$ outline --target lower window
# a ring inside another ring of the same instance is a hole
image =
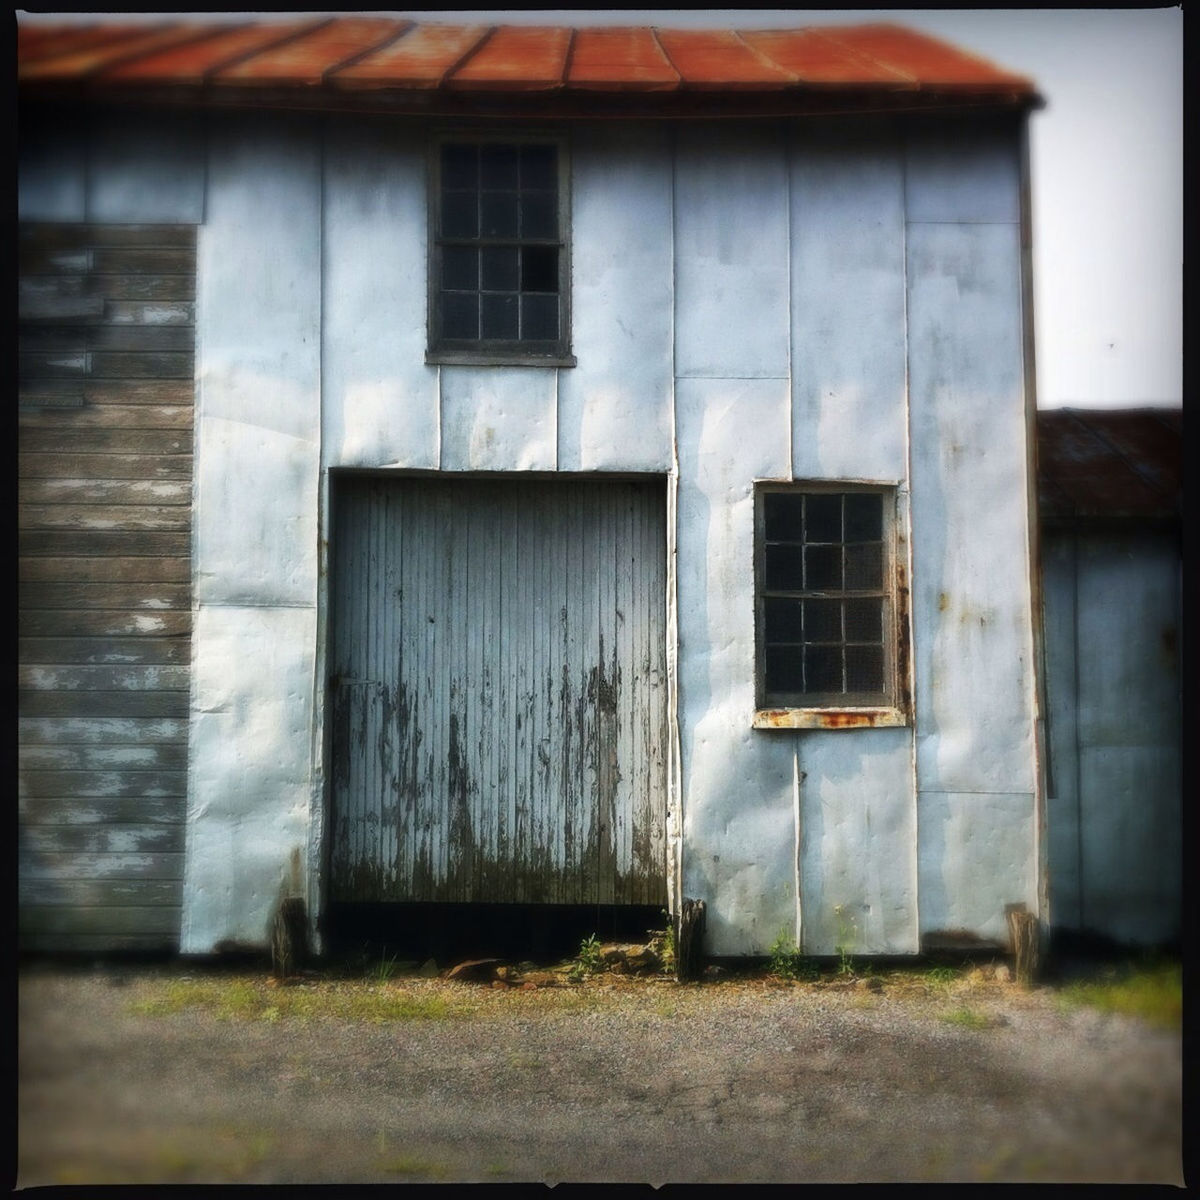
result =
[[[901,615],[897,612],[895,488],[842,484],[759,484],[756,493],[756,725],[838,727],[905,723],[900,697],[901,667],[898,650]]]

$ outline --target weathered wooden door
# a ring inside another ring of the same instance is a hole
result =
[[[331,900],[661,905],[666,899],[665,484],[657,481],[449,479],[348,476],[337,480],[333,555]]]

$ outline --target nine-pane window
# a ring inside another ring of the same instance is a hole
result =
[[[431,352],[496,357],[562,357],[568,353],[566,287],[568,276],[560,144],[551,141],[485,142],[443,142],[438,147],[436,196],[432,214],[436,232],[431,267]]]
[[[760,705],[774,707],[880,706],[892,704],[895,677],[892,596],[889,586],[890,494],[882,490],[805,490],[798,488],[762,487],[758,493],[757,556],[758,588],[758,688]]]

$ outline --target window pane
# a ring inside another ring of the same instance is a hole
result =
[[[442,145],[442,171],[441,186],[445,189],[474,189],[478,187],[478,147],[469,145]]]
[[[516,237],[518,230],[518,213],[517,194],[513,192],[483,192],[481,199],[481,232],[483,237]]]
[[[766,587],[771,590],[799,590],[803,587],[801,549],[797,546],[768,544],[765,549],[765,579]]]
[[[884,687],[882,646],[846,646],[846,660],[847,692],[882,692]]]
[[[805,546],[806,577],[805,584],[806,589],[820,591],[840,590],[842,586],[842,548],[839,544],[830,546]]]
[[[518,336],[518,311],[516,294],[503,294],[482,294],[481,302],[480,336],[485,339],[496,339],[515,340]]]
[[[830,495],[812,494],[807,497],[807,516],[805,539],[809,542],[838,542],[842,541],[841,520],[841,495]]]
[[[526,188],[549,188],[558,192],[558,146],[521,146],[521,187]]]
[[[882,641],[882,599],[848,600],[845,605],[845,634],[847,642],[871,642],[878,643]]]
[[[842,651],[840,647],[818,646],[806,645],[804,649],[805,659],[805,691],[809,693],[822,692],[843,692],[842,675]]]
[[[841,602],[837,600],[807,600],[804,605],[804,641],[809,642],[842,642],[842,625]]]
[[[768,646],[766,650],[765,675],[765,688],[768,693],[798,693],[804,691],[803,674],[803,652],[801,647],[776,646]]]
[[[475,339],[479,338],[478,313],[478,296],[474,293],[452,293],[442,292],[441,297],[442,325],[443,336],[447,338],[462,338]]]
[[[532,340],[557,340],[559,333],[559,310],[558,297],[554,295],[525,294],[521,295],[521,338]]]
[[[771,540],[787,540],[798,541],[802,540],[803,530],[802,522],[804,497],[798,493],[767,492],[763,496],[763,507],[766,539]]]
[[[452,192],[448,191],[443,194],[441,204],[441,231],[443,236],[471,238],[478,236],[478,197],[476,192]]]
[[[764,637],[766,642],[802,642],[802,602],[793,599],[774,597],[769,597],[765,599],[764,614]]]
[[[491,291],[518,291],[519,248],[514,246],[489,246],[482,249],[482,288]]]
[[[480,147],[480,163],[482,187],[486,189],[516,189],[519,183],[518,176],[518,147],[514,145],[486,144]]]
[[[533,247],[527,246],[521,248],[521,291],[558,293],[558,249],[553,247]]]
[[[882,546],[876,542],[857,545],[846,546],[846,580],[845,585],[848,590],[859,589],[870,589],[882,587]]]
[[[520,201],[521,207],[521,236],[532,238],[552,238],[558,235],[557,204],[556,194],[549,192],[522,192]]]
[[[882,540],[882,496],[875,494],[847,494],[845,498],[845,517],[846,529],[845,538],[846,542],[877,541]]]
[[[447,246],[442,249],[442,286],[447,289],[460,290],[476,290],[478,286],[478,251],[472,247]]]

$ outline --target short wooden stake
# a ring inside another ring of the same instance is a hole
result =
[[[695,979],[699,976],[702,964],[701,944],[705,921],[706,906],[704,901],[684,898],[676,922],[675,939],[676,979],[681,982]]]
[[[1015,960],[1015,977],[1018,984],[1026,988],[1032,987],[1037,980],[1040,969],[1040,926],[1036,915],[1028,912],[1024,904],[1006,906],[1006,915],[1009,932],[1010,948]]]

